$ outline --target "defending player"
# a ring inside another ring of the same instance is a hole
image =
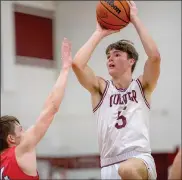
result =
[[[1,161],[0,165],[1,175],[0,175],[2,180],[20,179],[25,180],[35,180],[39,179],[39,174],[38,176],[37,168],[35,148],[36,146],[43,137],[48,129],[53,120],[56,113],[58,112],[60,104],[62,101],[69,71],[72,63],[71,50],[71,45],[67,39],[64,39],[62,46],[62,68],[59,76],[48,97],[45,102],[43,109],[34,126],[30,127],[27,131],[24,132],[20,124],[18,119],[13,116],[2,116],[0,122],[1,129],[0,130],[0,142],[1,144],[0,149]]]

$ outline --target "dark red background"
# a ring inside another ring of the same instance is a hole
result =
[[[80,169],[85,168],[83,169],[96,168],[100,168],[100,159],[99,155],[89,155],[87,156],[69,157],[60,158],[44,157],[40,157],[37,159],[42,160],[46,160],[50,163],[52,167],[59,167],[59,168],[63,167],[66,169]],[[172,164],[175,157],[178,151],[178,149],[175,149],[177,150],[173,153],[166,153],[168,152],[162,153],[152,153],[152,155],[154,158],[156,164],[157,174],[157,180],[167,180],[168,178],[168,167]],[[50,170],[50,178],[51,176],[51,168]]]
[[[15,31],[16,55],[19,56],[33,57],[43,59],[53,60],[53,34],[52,36],[53,30],[52,24],[52,19],[37,16],[16,12],[15,13]]]

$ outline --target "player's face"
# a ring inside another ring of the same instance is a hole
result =
[[[24,132],[24,131],[21,125],[17,123],[16,122],[14,131],[15,135],[14,137],[15,139],[15,143],[16,145],[20,144],[21,138]]]
[[[107,55],[107,67],[110,75],[113,76],[119,76],[126,72],[130,67],[131,70],[132,64],[130,60],[129,60],[126,52],[123,52],[119,50],[112,49]]]

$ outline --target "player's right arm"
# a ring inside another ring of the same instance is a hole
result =
[[[50,93],[45,102],[44,105],[43,109],[38,118],[35,124],[26,131],[23,136],[20,143],[16,148],[16,157],[19,158],[24,157],[24,154],[27,153],[32,152],[35,148],[38,143],[42,138],[45,134],[49,127],[55,115],[58,111],[63,98],[69,71],[71,67],[72,62],[71,53],[71,45],[65,38],[62,44],[62,62],[63,64],[62,69],[58,78]],[[35,102],[36,104],[36,99]]]
[[[102,80],[94,74],[93,70],[87,65],[87,64],[92,54],[96,47],[103,38],[108,35],[118,31],[108,30],[102,29],[98,22],[96,30],[89,39],[79,50],[74,57],[72,67],[75,74],[76,74],[77,78],[81,85],[85,88],[92,94],[96,93],[100,91],[100,85]]]

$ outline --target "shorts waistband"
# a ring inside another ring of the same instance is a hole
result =
[[[127,152],[120,155],[114,157],[101,159],[101,167],[104,167],[114,164],[124,161],[134,156],[140,155],[141,154],[146,153],[151,154],[147,152],[145,152],[131,151],[129,152]]]

